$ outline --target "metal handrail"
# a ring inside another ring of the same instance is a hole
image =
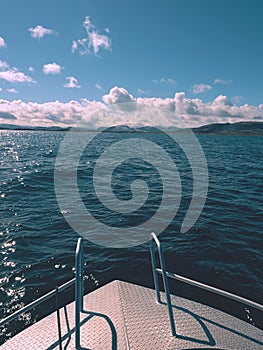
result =
[[[12,321],[22,314],[28,311],[41,304],[45,301],[56,295],[57,291],[59,293],[63,291],[75,283],[75,278],[74,278],[62,285],[39,298],[29,304],[18,310],[12,314],[1,320],[0,321],[0,327]]]
[[[263,311],[263,305],[240,296],[217,288],[212,286],[208,285],[202,283],[185,277],[180,275],[169,272],[166,271],[166,276],[194,286],[214,293],[236,301],[247,305],[257,309],[261,311]],[[157,268],[156,271],[160,274],[162,274],[162,270]]]
[[[194,286],[225,297],[255,308],[263,312],[263,305],[242,297],[234,294],[200,282],[187,278],[183,276],[166,271],[165,261],[161,244],[155,233],[151,233],[150,247],[152,266],[153,275],[155,288],[157,296],[157,302],[161,303],[160,289],[159,284],[158,277],[158,273],[162,275],[163,279],[166,296],[169,316],[170,320],[172,334],[175,335],[174,321],[171,303],[171,299],[170,294],[167,277],[175,279],[180,281]],[[161,268],[157,268],[156,260],[153,248],[153,242],[155,243],[158,249],[159,257]]]
[[[0,321],[0,327],[12,321],[22,314],[28,311],[41,304],[52,297],[63,291],[74,284],[75,284],[75,309],[76,325],[75,323],[76,331],[76,349],[80,349],[80,314],[83,310],[84,283],[83,256],[83,243],[82,238],[78,238],[75,255],[75,260],[76,276],[72,279],[64,284],[60,286],[34,301],[13,313]]]
[[[84,282],[83,263],[83,242],[82,237],[78,238],[75,256],[76,277],[75,282],[75,326],[76,330],[75,343],[76,350],[80,348],[80,317],[81,313],[83,310],[83,299],[84,291],[83,286]]]
[[[160,262],[162,271],[166,272],[162,274],[164,287],[165,291],[167,304],[170,323],[171,328],[172,336],[176,336],[176,332],[175,325],[172,308],[170,293],[168,281],[166,271],[166,267],[163,253],[162,246],[155,233],[151,233],[151,237],[153,238],[150,242],[150,247],[152,266],[154,280],[155,288],[157,295],[157,302],[161,304],[160,290],[158,278],[157,273],[157,268],[154,250],[153,247],[153,243],[154,241],[158,249],[159,257]]]

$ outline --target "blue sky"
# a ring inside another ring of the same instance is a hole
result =
[[[259,0],[222,0],[195,0],[139,1],[63,0],[27,1],[1,0],[0,17],[0,123],[52,125],[69,125],[82,118],[87,111],[104,105],[125,101],[135,101],[170,109],[174,113],[180,114],[193,126],[217,122],[230,122],[244,120],[263,120],[263,2]]]

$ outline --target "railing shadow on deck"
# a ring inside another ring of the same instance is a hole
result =
[[[94,317],[100,317],[104,318],[109,326],[111,333],[112,339],[111,346],[111,350],[117,350],[117,333],[114,325],[110,318],[107,315],[99,313],[82,310],[82,313],[89,315],[83,319],[80,323],[80,327],[81,327],[90,320]],[[65,315],[67,326],[67,333],[64,334],[61,338],[61,340],[57,340],[56,342],[49,346],[47,350],[52,350],[56,348],[62,343],[66,340],[67,340],[65,346],[64,344],[63,349],[66,350],[68,347],[71,339],[72,333],[73,335],[76,331],[76,327],[73,327],[71,330],[68,325],[69,325],[67,315],[65,311]],[[84,347],[80,346],[76,349],[79,350],[91,350],[91,349]]]
[[[172,273],[166,271],[166,266],[161,242],[160,242],[155,233],[151,233],[150,248],[152,267],[153,276],[156,294],[157,303],[167,305],[168,313],[172,335],[178,338],[195,342],[201,344],[212,346],[216,345],[212,335],[208,328],[204,322],[212,324],[215,326],[251,341],[259,345],[263,345],[263,342],[248,335],[212,320],[196,314],[189,310],[172,304],[168,280],[168,277],[209,291],[223,296],[230,299],[234,300],[263,311],[263,305],[259,304],[255,302],[233,294],[229,292],[204,284],[176,274]],[[200,324],[203,329],[208,341],[197,339],[191,337],[178,334],[176,330],[174,317],[173,313],[173,309],[180,310],[189,314]],[[158,274],[162,275],[164,289],[166,298],[166,303],[161,300],[160,288],[158,278]],[[158,253],[160,266],[162,268],[158,268],[155,256],[154,245],[156,245]]]
[[[232,333],[245,339],[253,342],[258,345],[263,346],[263,342],[250,336],[243,333],[220,323],[203,316],[201,316],[183,307],[178,306],[172,304],[172,308],[176,310],[178,310],[188,314],[194,318],[200,325],[203,329],[206,336],[208,340],[207,341],[188,336],[181,334],[176,333],[176,338],[201,344],[209,346],[215,346],[216,344],[212,334],[205,323],[209,323],[224,330]],[[162,306],[163,305],[167,305],[167,303],[163,301],[161,301]],[[216,350],[218,349],[214,348],[212,349]]]
[[[206,325],[203,321],[201,317],[193,312],[185,308],[177,306],[172,304],[172,308],[178,310],[182,311],[190,315],[199,323],[203,330],[205,335],[207,338],[207,340],[197,339],[199,338],[188,336],[186,336],[182,334],[176,333],[176,338],[184,340],[193,342],[204,345],[210,346],[214,346],[217,344],[216,343],[211,333]],[[161,300],[161,304],[166,305],[168,304],[162,301]]]

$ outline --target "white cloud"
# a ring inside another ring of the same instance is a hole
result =
[[[38,39],[42,38],[46,35],[56,34],[55,30],[50,29],[42,27],[44,26],[38,25],[33,28],[28,28],[28,30],[32,38],[38,38]]]
[[[77,101],[71,101],[64,103],[58,101],[43,103],[28,102],[28,103],[18,100],[9,101],[0,99],[0,119],[3,115],[5,120],[9,118],[9,123],[14,123],[18,125],[33,126],[71,126],[81,120],[87,120],[91,112],[98,109],[105,108],[104,104],[100,102],[84,100],[81,103]],[[91,121],[93,125],[97,125],[95,121]]]
[[[110,126],[123,121],[118,115],[112,116],[105,112],[105,104],[110,105],[123,102],[133,102],[134,108],[138,108],[138,113],[136,122],[140,125],[152,125],[158,127],[178,126],[178,120],[182,120],[190,127],[196,127],[202,125],[213,123],[217,123],[247,121],[263,121],[263,104],[256,106],[245,104],[237,107],[227,96],[220,95],[215,99],[209,102],[204,102],[198,98],[187,98],[185,92],[177,92],[173,98],[154,98],[140,97],[136,99],[123,87],[114,87],[107,94],[102,97],[103,103],[99,101],[91,101],[84,99],[81,101],[71,101],[64,103],[57,101],[53,102],[41,103],[30,102],[26,103],[20,100],[9,101],[0,99],[0,118],[4,118],[5,122],[21,125],[44,126],[72,126],[82,120],[86,122],[89,127],[94,128],[106,126]],[[159,107],[159,114],[155,109],[153,114],[145,114],[141,113],[140,105],[145,105],[149,108]],[[92,113],[97,110],[102,110],[102,113]]]
[[[95,28],[95,27],[92,23],[91,21],[91,17],[90,16],[86,16],[84,21],[83,24],[83,25],[87,32],[88,32]]]
[[[165,80],[167,81],[166,82],[170,84],[175,84],[175,80],[170,78],[169,78]]]
[[[238,104],[245,100],[245,97],[241,96],[235,96],[231,98],[234,103]]]
[[[69,88],[79,88],[82,86],[78,85],[78,79],[74,78],[76,77],[70,76],[70,77],[66,77],[66,78],[68,81],[64,86],[64,87]]]
[[[90,54],[90,52],[88,48],[88,39],[86,38],[82,38],[84,39],[79,39],[76,41],[74,40],[72,44],[72,51],[74,54],[77,50],[78,51],[80,55],[86,55]]]
[[[102,90],[103,90],[102,86],[98,83],[96,83],[95,86],[97,89]]]
[[[11,93],[15,93],[15,94],[19,92],[14,88],[10,88],[6,90]]]
[[[229,84],[233,82],[232,80],[227,80],[219,79],[215,79],[214,82],[214,84]]]
[[[30,67],[28,68],[29,72],[34,72],[36,70],[32,67]]]
[[[0,69],[4,69],[9,68],[9,64],[7,62],[3,61],[0,60]]]
[[[99,52],[100,48],[104,48],[106,50],[111,50],[111,42],[108,36],[99,34],[99,33],[95,31],[91,31],[93,32],[88,33],[89,39],[89,48],[92,49],[95,55]]]
[[[153,79],[153,82],[156,84],[162,84],[164,83],[173,85],[175,84],[175,80],[171,78],[162,78],[158,80],[157,79]]]
[[[83,23],[83,25],[86,31],[87,35],[87,37],[80,39],[74,40],[72,44],[72,52],[74,53],[77,51],[82,55],[88,54],[86,55],[92,54],[97,55],[101,49],[108,50],[106,51],[111,51],[111,40],[108,35],[106,35],[110,32],[108,28],[104,29],[107,34],[100,34],[96,27],[92,24],[90,16],[86,16],[85,20]]]
[[[197,84],[193,86],[192,91],[195,94],[203,93],[212,89],[211,85],[205,84]]]
[[[35,83],[35,81],[29,76],[18,70],[18,68],[14,67],[10,67],[8,63],[4,61],[0,61],[0,79],[13,83],[25,83],[23,82],[30,83]]]
[[[0,48],[5,48],[6,47],[6,43],[3,37],[0,36]]]
[[[3,91],[3,90],[0,86],[0,92]]]
[[[135,101],[134,97],[130,94],[128,92],[125,88],[115,86],[110,90],[109,94],[104,95],[102,98],[104,102],[108,105],[119,103],[126,103]]]
[[[43,65],[43,73],[47,75],[47,74],[51,74],[53,75],[61,73],[61,71],[62,67],[56,63],[49,63],[51,64],[47,64]]]
[[[145,90],[138,88],[138,90],[137,90],[139,94],[145,95],[150,94],[151,91],[149,90]]]
[[[205,103],[199,98],[191,99],[187,98],[184,92],[179,92],[175,94],[174,98],[168,98],[164,99],[160,98],[137,98],[137,103],[143,103],[157,107],[163,108],[168,110],[174,114],[176,121],[176,116],[178,116],[184,120],[190,127],[194,127],[207,124],[213,123],[236,122],[241,121],[256,120],[260,121],[263,117],[263,105],[259,105],[258,107],[245,105],[239,107],[235,105],[225,96],[221,95],[211,102]],[[173,125],[172,117],[169,121],[166,121],[166,127],[169,123]],[[161,123],[158,125],[165,125]]]
[[[228,98],[226,97],[228,96],[220,95],[214,100],[214,104],[229,106],[232,107],[230,106],[234,106],[233,105],[232,101]]]

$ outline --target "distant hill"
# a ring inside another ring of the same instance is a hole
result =
[[[23,126],[12,124],[0,124],[0,130],[23,130],[42,131],[65,131],[70,130],[70,127],[65,127],[65,128],[54,126],[47,127],[37,126]]]
[[[249,135],[263,135],[263,122],[239,122],[235,123],[218,123],[206,125],[197,128],[193,128],[192,131],[198,134],[202,133],[207,134],[223,134],[230,135],[228,134]]]
[[[238,122],[236,123],[218,123],[210,124],[195,128],[192,128],[192,131],[197,134],[208,134],[241,135],[263,135],[263,122]],[[24,130],[47,131],[66,131],[70,130],[70,127],[58,127],[54,126],[50,127],[45,127],[21,126],[13,124],[0,124],[0,130]],[[137,132],[144,131],[143,127],[138,127],[132,128],[128,126],[120,126],[114,131],[131,132]],[[174,128],[168,128],[167,131],[172,131]],[[96,131],[103,130],[105,128],[101,128]]]

